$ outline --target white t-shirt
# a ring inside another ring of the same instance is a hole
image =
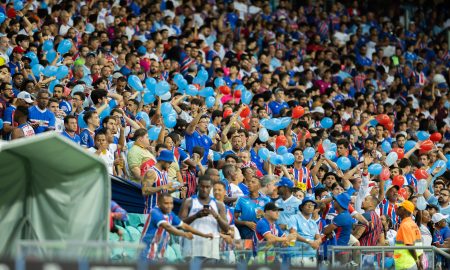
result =
[[[113,174],[114,158],[114,148],[117,148],[117,145],[113,144],[110,144],[109,149],[102,153],[100,153],[99,157],[105,162],[108,170],[108,173],[112,175]],[[93,147],[92,147],[87,150],[90,151],[90,152],[96,154],[94,153],[98,150]]]

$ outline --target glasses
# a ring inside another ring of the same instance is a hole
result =
[[[448,194],[440,194],[441,197],[448,197],[450,195]]]
[[[311,203],[308,203],[303,206],[311,207],[314,207],[315,205]]]

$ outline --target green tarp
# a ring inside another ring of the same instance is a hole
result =
[[[107,169],[102,161],[57,133],[48,133],[18,140],[0,145],[0,255],[14,255],[19,240],[46,241],[50,240],[77,241],[106,241],[108,237],[109,225],[109,211],[111,194],[110,181]]]

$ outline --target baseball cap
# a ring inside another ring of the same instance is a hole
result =
[[[117,79],[124,76],[121,72],[117,71],[113,73],[112,77],[115,79]]]
[[[346,192],[345,192],[335,196],[333,196],[333,198],[343,209],[347,210],[351,199],[350,200],[350,195]]]
[[[315,113],[319,113],[324,114],[325,112],[323,108],[318,106],[316,107],[312,110],[310,112],[311,114]]]
[[[31,96],[28,92],[24,91],[20,92],[17,96],[18,99],[21,99],[26,100],[24,101],[30,104],[33,103],[33,100]]]
[[[173,162],[174,160],[174,155],[172,151],[166,150],[162,150],[157,158],[157,162],[158,161]]]
[[[448,215],[444,215],[440,213],[437,213],[433,214],[432,218],[432,222],[435,224],[439,222],[444,219],[446,219],[450,216]]]
[[[317,208],[317,202],[312,199],[307,197],[308,198],[305,198],[299,206],[299,210],[301,210],[304,205],[309,202],[313,203],[315,208],[316,206]]]
[[[415,208],[414,204],[410,201],[408,200],[403,201],[402,203],[398,204],[398,207],[402,207],[406,210],[412,214],[413,213]],[[433,216],[434,218],[434,215]]]
[[[12,52],[15,53],[25,53],[25,51],[22,47],[18,46],[14,47],[14,48]]]
[[[267,203],[264,207],[264,212],[269,211],[284,211],[284,209],[283,208],[279,208],[274,202],[271,202]]]
[[[275,184],[275,186],[280,187],[284,187],[293,188],[294,186],[293,182],[289,179],[285,177],[282,177],[280,181],[279,182]]]

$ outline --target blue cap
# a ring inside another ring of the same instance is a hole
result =
[[[280,181],[275,184],[275,186],[280,187],[284,187],[293,188],[294,186],[293,182],[288,178],[284,177],[282,177]]]
[[[139,46],[137,50],[138,54],[143,55],[144,55],[148,52],[147,51],[146,47],[145,47],[141,45],[142,46]]]
[[[346,192],[344,192],[336,196],[333,196],[333,198],[343,209],[347,210],[350,202],[350,197],[348,193]]]
[[[316,208],[318,204],[317,203],[317,202],[309,197],[305,197],[307,198],[304,198],[302,202],[299,206],[299,210],[301,210],[304,205],[309,202],[313,203],[315,206]]]
[[[173,162],[174,160],[174,155],[172,151],[166,150],[162,150],[157,158],[157,162],[158,161]]]

